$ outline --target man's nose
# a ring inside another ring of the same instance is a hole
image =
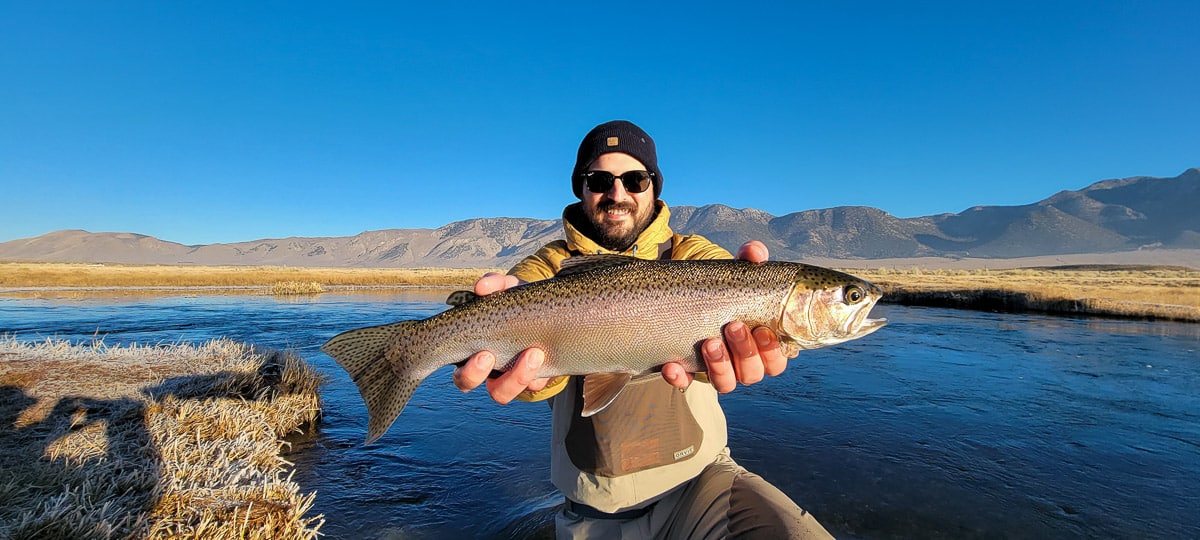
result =
[[[609,198],[618,201],[626,200],[631,198],[631,196],[624,186],[620,178],[616,178],[609,190],[604,193]]]

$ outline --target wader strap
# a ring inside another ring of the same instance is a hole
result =
[[[674,245],[674,234],[665,242],[659,244],[658,249],[659,254],[658,259],[663,260],[669,260],[671,257]]]
[[[613,513],[604,512],[594,507],[565,498],[565,508],[569,511],[574,513],[582,517],[592,519],[615,519],[622,520],[639,518],[645,515],[656,505],[653,503],[643,508],[634,509]]]

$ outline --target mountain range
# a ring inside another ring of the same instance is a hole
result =
[[[1063,191],[1041,201],[1021,206],[977,206],[959,213],[900,219],[876,208],[851,206],[802,211],[777,217],[753,208],[737,209],[718,204],[696,207],[672,207],[671,225],[678,233],[702,235],[734,252],[747,239],[763,240],[775,259],[803,261],[814,259],[853,260],[904,259],[925,257],[991,259],[1125,252],[1140,250],[1200,250],[1200,168],[1192,168],[1173,178],[1135,177],[1100,181],[1078,191]],[[134,233],[95,233],[79,230],[60,230],[36,237],[0,243],[0,260],[150,264],[237,265],[278,265],[310,267],[441,267],[506,268],[547,242],[562,237],[560,221],[523,218],[478,218],[451,223],[436,229],[394,229],[371,231],[348,237],[299,237],[189,246]]]

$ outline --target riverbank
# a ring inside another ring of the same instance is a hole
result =
[[[1092,265],[998,269],[944,269],[920,267],[853,268],[845,270],[880,285],[885,291],[884,303],[998,311],[1122,317],[1200,322],[1200,271],[1185,267],[1141,265]],[[79,294],[294,294],[419,287],[468,288],[488,269],[400,268],[332,268],[149,266],[80,264],[64,263],[4,263],[0,265],[0,294],[29,296]]]
[[[282,283],[318,283],[327,287],[468,286],[489,269],[419,268],[323,268],[256,266],[179,266],[67,263],[10,263],[0,263],[0,289],[44,288],[55,289],[75,288],[84,289],[133,288],[166,290],[197,287],[223,289],[269,288]]]
[[[1178,267],[1123,265],[1087,265],[1081,266],[1026,268],[995,270],[898,269],[892,268],[847,270],[878,285],[885,290],[884,302],[906,305],[1008,312],[1032,312],[1061,315],[1078,315],[1200,322],[1200,271]]]
[[[295,355],[221,339],[198,345],[106,347],[103,343],[73,345],[65,342],[21,343],[9,335],[0,337],[0,507],[0,537],[52,539],[95,538],[228,538],[271,539],[316,538],[324,517],[308,515],[316,493],[303,493],[291,477],[291,464],[279,457],[285,435],[311,427],[320,416],[319,388],[324,377]]]

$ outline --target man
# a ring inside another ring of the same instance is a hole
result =
[[[466,391],[484,383],[496,402],[549,400],[552,411],[551,477],[554,484],[567,498],[556,518],[557,535],[562,538],[722,538],[739,536],[769,538],[829,538],[829,534],[811,517],[775,487],[737,465],[728,453],[726,421],[716,395],[784,372],[787,361],[776,335],[766,327],[751,329],[734,320],[724,330],[724,339],[710,338],[701,347],[708,375],[697,379],[676,362],[663,365],[662,378],[648,378],[628,386],[609,407],[590,417],[581,416],[581,386],[576,377],[535,378],[545,353],[535,347],[522,352],[512,369],[494,378],[488,378],[497,360],[490,351],[481,351],[454,372],[456,385]],[[564,259],[582,254],[615,253],[646,259],[731,259],[730,253],[700,236],[675,235],[668,226],[669,210],[658,198],[664,185],[652,138],[628,121],[612,121],[597,126],[583,138],[572,175],[572,187],[580,202],[567,206],[562,215],[566,239],[550,243],[512,268],[507,275],[488,274],[475,284],[476,294],[487,294],[522,283],[549,278],[558,272]],[[753,241],[741,246],[738,257],[755,262],[765,261],[769,254],[761,242]]]

